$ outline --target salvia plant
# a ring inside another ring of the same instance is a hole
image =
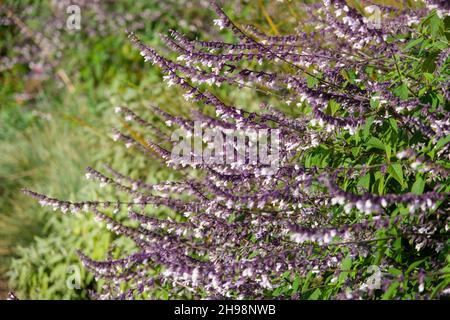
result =
[[[449,6],[447,1],[429,1],[390,6],[349,5],[345,0],[326,0],[321,3],[297,4],[299,11],[309,12],[298,29],[287,35],[268,35],[257,27],[236,23],[215,1],[210,4],[216,15],[213,25],[231,32],[235,42],[194,40],[174,30],[162,39],[177,56],[174,61],[162,55],[129,32],[129,39],[145,59],[160,68],[168,85],[179,86],[193,106],[189,116],[174,115],[154,105],[150,109],[165,125],[146,120],[124,105],[115,109],[134,128],[125,132],[115,129],[114,138],[157,158],[178,173],[180,179],[152,185],[117,171],[107,164],[102,172],[88,167],[86,177],[113,187],[128,198],[73,202],[63,201],[25,189],[43,205],[65,212],[90,211],[112,231],[135,242],[136,250],[123,257],[112,257],[96,262],[80,251],[80,258],[87,269],[105,282],[102,292],[92,292],[93,298],[110,299],[151,298],[155,288],[163,286],[170,297],[253,299],[317,299],[438,298],[449,294],[449,170],[450,166],[449,67],[448,63],[450,30]],[[232,105],[228,98],[215,93],[220,85],[231,90],[252,90],[261,104],[257,110]],[[252,158],[251,147],[260,148],[265,144],[253,138],[262,132],[270,134],[266,148],[276,152],[269,162],[262,162],[260,154]],[[179,146],[172,132],[177,132],[188,145],[204,146],[213,160],[193,147],[179,160],[172,151]],[[245,140],[229,139],[223,137],[236,132],[246,132]],[[165,207],[168,213],[163,217],[152,214],[156,207]],[[138,127],[148,130],[151,136],[148,140]],[[230,151],[235,162],[225,163]],[[128,213],[126,220],[118,214],[123,211]],[[214,139],[204,132],[215,132]]]

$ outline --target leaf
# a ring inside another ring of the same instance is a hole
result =
[[[397,122],[395,119],[391,118],[390,117],[389,122],[390,124],[392,128],[393,128],[396,133],[398,133],[398,129]]]
[[[437,56],[437,53],[430,53],[426,58],[423,63],[422,66],[422,71],[430,73],[432,73],[435,71],[436,67],[435,61]]]
[[[292,285],[292,291],[293,293],[298,291],[299,286],[300,282],[300,278],[299,274],[296,274],[295,277],[294,281]]]
[[[361,148],[362,147],[352,147],[351,150],[353,156],[356,157],[359,155]]]
[[[408,50],[419,44],[423,42],[424,39],[422,38],[418,38],[413,40],[412,40],[405,46],[405,50]]]
[[[397,238],[393,243],[393,244],[392,248],[397,251],[400,251],[402,248],[402,244],[401,240],[402,242],[401,238]]]
[[[390,146],[389,145],[385,145],[386,156],[388,160],[389,159],[391,158],[392,150]]]
[[[423,193],[425,185],[425,182],[421,176],[417,176],[416,180],[413,185],[411,189],[412,192],[419,195]]]
[[[355,73],[353,71],[349,70],[342,70],[341,74],[348,82],[353,83],[354,83],[355,77]]]
[[[380,195],[384,194],[384,179],[385,181],[384,173],[383,175],[380,171],[376,171],[374,175],[375,182],[373,186],[373,192],[378,194]]]
[[[417,267],[425,261],[427,259],[421,259],[423,260],[419,260],[412,263],[408,268],[405,273],[406,274],[408,274]]]
[[[422,74],[425,79],[429,82],[431,82],[435,79],[435,75],[431,74],[432,73],[423,72]],[[426,90],[423,92],[426,92],[427,88],[422,88]]]
[[[446,278],[436,286],[432,293],[431,298],[432,299],[434,299],[437,294],[438,293],[442,290],[444,290],[450,283],[450,278]]]
[[[160,299],[163,300],[168,300],[169,296],[167,291],[161,291],[160,294]]]
[[[367,174],[363,176],[358,180],[358,184],[356,185],[364,187],[365,189],[369,189],[370,183],[370,173]]]
[[[302,292],[306,291],[309,285],[314,274],[310,271],[307,275],[302,287]]]
[[[343,260],[341,264],[342,271],[343,270],[350,270],[350,269],[352,265],[352,259],[349,257],[348,257],[344,259]]]
[[[386,291],[383,295],[382,298],[384,300],[391,299],[396,293],[399,286],[399,282],[393,282]]]
[[[385,146],[383,142],[379,139],[375,137],[371,137],[366,144],[369,147],[379,149],[385,151]]]
[[[339,110],[340,106],[336,101],[332,100],[330,100],[328,105],[327,110],[328,114],[333,115]]]
[[[277,296],[281,295],[282,291],[283,291],[284,287],[280,286],[281,287],[277,287],[272,293],[273,298],[274,297],[279,297]]]
[[[448,143],[450,142],[450,135],[448,135],[444,137],[437,141],[435,148],[434,146],[435,151],[438,151],[439,150]]]
[[[338,279],[339,283],[342,283],[347,279],[349,272],[346,272],[350,270],[352,265],[352,261],[350,257],[346,257],[346,258],[342,260],[341,266],[341,270],[345,270],[339,274],[339,278]]]
[[[366,120],[363,131],[363,137],[364,141],[369,135],[371,126],[374,120],[374,119],[373,115]]]
[[[376,98],[371,98],[369,103],[372,108],[374,109],[378,108],[378,107],[380,103],[379,103],[380,101],[378,97]]]
[[[320,288],[317,288],[308,298],[308,300],[317,300],[320,296],[322,292]]]
[[[387,271],[391,274],[397,276],[402,275],[402,271],[398,269],[394,268],[391,268]]]
[[[312,88],[316,86],[319,82],[320,81],[316,78],[308,75],[307,78],[307,86],[310,88]]]
[[[394,89],[394,93],[399,97],[402,99],[407,99],[408,97],[408,89],[405,83],[402,83],[401,85]]]
[[[404,180],[402,166],[399,164],[392,164],[388,167],[388,171],[393,178],[400,183],[400,184],[403,188],[405,186],[405,182]]]
[[[444,29],[444,25],[443,20],[438,17],[436,13],[431,17],[429,24],[430,24],[431,32],[431,34],[435,37]]]

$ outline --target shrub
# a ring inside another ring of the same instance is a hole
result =
[[[148,141],[140,131],[114,132],[114,138],[153,157],[157,156],[178,172],[181,179],[160,184],[151,184],[122,174],[107,165],[105,174],[88,167],[87,177],[116,188],[127,197],[114,200],[69,202],[26,190],[27,194],[63,212],[90,211],[114,233],[132,239],[138,249],[123,257],[96,261],[81,253],[80,258],[87,269],[107,282],[101,291],[92,295],[98,298],[146,298],[152,296],[155,288],[164,288],[169,298],[183,297],[204,298],[292,298],[297,299],[436,298],[448,292],[449,276],[448,233],[449,155],[448,54],[449,25],[448,6],[444,1],[411,8],[381,7],[381,25],[364,16],[360,6],[350,7],[342,0],[325,1],[323,5],[301,5],[303,11],[316,13],[302,27],[304,31],[282,36],[267,35],[254,26],[242,26],[232,21],[218,4],[211,4],[218,17],[213,24],[231,32],[239,42],[189,40],[184,34],[173,31],[163,40],[178,56],[177,62],[170,60],[144,44],[131,32],[128,36],[144,58],[159,67],[169,85],[177,85],[186,91],[184,97],[195,105],[188,117],[171,114],[160,108],[150,108],[169,126],[164,128],[148,122],[126,107],[116,108],[125,120],[152,131]],[[263,101],[257,111],[238,107],[213,92],[218,85],[226,85],[228,91],[251,87],[256,101]],[[266,147],[276,156],[263,163],[260,151],[264,143],[254,140],[254,133],[266,132],[270,137]],[[169,128],[174,126],[190,148],[181,158],[173,151],[180,146]],[[242,144],[239,138],[222,141],[230,133],[247,134]],[[123,210],[127,210],[130,221],[113,217]],[[198,146],[210,150],[214,160],[199,151]],[[258,155],[255,159],[249,150],[256,144]],[[224,165],[224,157],[231,156],[235,161]],[[154,214],[159,206],[170,210]],[[206,132],[214,132],[214,141]]]

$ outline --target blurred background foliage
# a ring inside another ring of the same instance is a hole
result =
[[[140,1],[76,0],[70,1],[60,0],[26,1],[5,0],[0,5],[0,271],[0,298],[5,298],[8,290],[13,290],[20,299],[75,299],[88,297],[88,291],[97,285],[92,277],[82,269],[75,250],[82,248],[85,253],[96,259],[104,258],[110,248],[117,255],[123,250],[132,248],[132,244],[109,233],[86,215],[66,216],[52,212],[22,194],[20,190],[25,187],[62,199],[75,200],[114,197],[108,188],[101,189],[84,179],[84,168],[88,166],[97,167],[106,162],[123,173],[145,179],[151,184],[171,177],[173,173],[136,151],[127,149],[111,140],[111,128],[123,126],[118,117],[114,117],[114,107],[125,104],[148,118],[152,117],[146,107],[156,105],[173,112],[186,112],[188,106],[177,89],[163,84],[159,70],[144,63],[138,52],[132,48],[126,37],[125,29],[135,31],[147,44],[158,48],[164,54],[169,54],[160,41],[159,35],[173,28],[202,39],[211,39],[218,36],[212,22],[214,18],[205,0],[144,0]],[[252,1],[234,0],[224,3],[230,13],[239,15],[239,20],[253,23],[268,32],[278,33],[301,15],[287,2],[289,10],[276,10],[280,16],[273,20],[270,16],[279,4],[274,1]],[[236,103],[257,106],[258,101],[250,89],[229,91],[223,88],[224,94]],[[69,30],[66,25],[68,16],[67,7],[75,4],[81,8],[81,30]],[[69,289],[66,284],[74,267],[79,269],[81,278],[80,289]],[[162,290],[158,298],[166,298]],[[230,34],[222,34],[226,38],[232,39]]]

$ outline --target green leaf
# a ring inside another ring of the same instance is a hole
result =
[[[390,159],[391,158],[392,150],[390,146],[386,144],[385,147],[386,155],[387,159]]]
[[[348,82],[353,83],[354,83],[355,77],[356,76],[354,72],[350,70],[343,70],[342,69],[341,74]]]
[[[417,176],[415,181],[411,189],[412,192],[419,195],[423,193],[425,185],[425,182],[421,176]]]
[[[370,183],[370,173],[367,174],[363,176],[358,180],[358,184],[356,185],[364,187],[365,189],[369,189]]]
[[[308,298],[308,300],[317,300],[320,296],[322,292],[320,289],[321,288],[317,288]]]
[[[389,122],[391,126],[394,130],[397,134],[398,133],[398,129],[397,122],[395,119],[391,118],[389,118]]]
[[[422,65],[422,71],[429,73],[433,73],[435,71],[436,67],[435,61],[437,56],[437,55],[436,51],[435,53],[431,53],[427,56]]]
[[[369,147],[379,149],[385,151],[385,144],[379,139],[375,137],[371,137],[367,142],[366,145]]]
[[[425,261],[427,260],[425,259],[421,259],[423,260],[419,260],[412,263],[408,268],[405,273],[406,274],[408,274],[416,268]]]
[[[299,286],[300,282],[300,278],[299,274],[296,274],[295,277],[294,281],[292,285],[292,292],[294,293],[298,291]]]
[[[402,271],[398,269],[394,268],[391,268],[387,271],[391,274],[397,276],[402,275]]]
[[[368,118],[367,119],[364,126],[363,133],[363,138],[365,141],[369,135],[371,126],[374,120],[374,116],[372,116]]]
[[[405,46],[405,50],[408,50],[417,45],[423,42],[424,39],[422,38],[418,38],[413,40],[412,40]]]
[[[442,290],[444,290],[450,283],[450,278],[446,278],[436,286],[432,293],[431,298],[432,299],[434,299],[437,293],[438,293]]]
[[[443,20],[438,17],[436,13],[431,17],[429,24],[430,24],[431,32],[431,34],[435,37],[441,32],[443,31],[444,27],[444,25]]]
[[[346,257],[346,258],[342,260],[341,266],[341,270],[345,270],[346,271],[342,271],[339,275],[339,277],[338,279],[339,283],[342,283],[347,279],[349,272],[346,272],[351,269],[352,263],[352,261],[350,257]]]
[[[330,115],[333,115],[339,110],[340,106],[338,103],[333,100],[330,100],[327,108],[327,113],[328,111]]]
[[[351,150],[353,156],[356,157],[359,155],[361,148],[362,147],[352,147]]]
[[[384,194],[384,181],[385,179],[384,174],[383,174],[379,171],[378,171],[374,174],[375,182],[373,188],[373,192],[374,192],[380,195]]]
[[[371,98],[369,103],[372,108],[374,109],[378,108],[380,102],[379,97],[373,98],[375,97]]]
[[[436,144],[435,149],[434,147],[435,151],[438,151],[439,150],[448,143],[450,142],[450,135],[448,135],[444,137],[439,140],[438,141]]]
[[[302,287],[302,292],[306,291],[309,285],[314,274],[310,271],[307,275]]]
[[[435,75],[431,74],[432,73],[423,72],[422,74],[424,77],[428,82],[432,82],[435,78]],[[424,93],[425,91],[426,93],[427,88],[426,87],[422,89],[425,89]]]
[[[309,88],[313,88],[315,86],[319,83],[319,80],[316,78],[308,75],[307,78],[307,85]]]
[[[399,97],[402,99],[407,99],[408,97],[408,89],[405,83],[402,83],[401,85],[394,89],[394,93]]]
[[[399,282],[393,282],[386,291],[383,295],[382,298],[383,300],[390,299],[395,295],[399,286]]]
[[[405,186],[405,182],[404,180],[402,166],[399,164],[392,164],[388,167],[388,171],[393,178],[400,183],[400,184],[403,188]]]
[[[283,289],[283,287],[279,286],[281,287],[277,287],[272,293],[273,298],[274,297],[278,297],[281,293]]]
[[[342,261],[341,266],[342,270],[350,270],[350,269],[352,265],[352,259],[350,257],[347,257]]]

